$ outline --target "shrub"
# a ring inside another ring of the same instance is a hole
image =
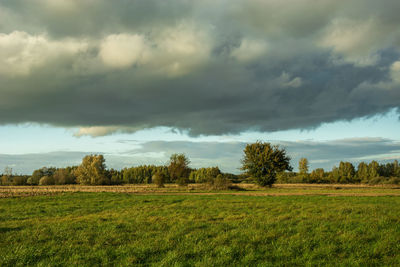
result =
[[[369,180],[369,184],[374,185],[381,184],[386,183],[384,182],[388,180],[388,179],[384,177],[374,177],[376,178],[372,178]]]
[[[166,178],[164,174],[165,173],[159,172],[158,172],[154,174],[152,178],[152,182],[158,186],[160,188],[164,187],[164,185]]]
[[[187,186],[189,182],[189,179],[186,177],[181,177],[177,179],[176,182],[179,186]]]
[[[55,184],[59,185],[68,184],[74,184],[75,182],[75,177],[68,169],[62,168],[56,170],[53,176],[54,178]]]
[[[176,184],[178,184],[180,186],[187,186],[189,182],[188,178],[183,177],[179,177],[181,178],[176,179]]]
[[[3,175],[0,180],[1,181],[1,185],[9,185],[10,183],[10,177],[7,175]]]
[[[12,180],[12,184],[17,186],[20,185],[26,185],[27,181],[27,178],[23,176],[14,176]]]
[[[231,185],[231,181],[227,178],[220,174],[212,181],[212,188],[216,190],[225,190],[229,189]]]
[[[53,177],[51,176],[43,176],[39,181],[39,185],[54,185],[55,183],[55,181]]]
[[[398,177],[391,177],[387,182],[387,184],[392,184],[399,185],[400,183],[400,178]]]

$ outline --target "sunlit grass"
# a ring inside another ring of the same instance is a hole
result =
[[[137,264],[152,265],[190,265],[205,266],[228,265],[337,265],[348,266],[395,265],[400,262],[400,197],[381,197],[280,196],[198,195],[139,195],[119,193],[64,193],[59,195],[0,199],[0,266],[29,265],[133,265]]]

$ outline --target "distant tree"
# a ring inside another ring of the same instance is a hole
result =
[[[142,165],[140,166],[139,166],[128,168],[123,169],[121,172],[123,183],[130,184],[151,183],[152,181],[152,176],[156,173],[161,171],[164,175],[167,183],[169,180],[169,174],[168,167],[164,166],[146,165]]]
[[[116,170],[112,168],[113,169],[108,170],[107,172],[107,176],[112,184],[114,185],[118,185],[123,183],[123,175],[121,171]]]
[[[393,171],[393,176],[396,177],[400,178],[400,166],[398,161],[396,159],[393,163],[394,166]]]
[[[177,183],[180,185],[184,185],[188,183],[189,179],[190,171],[191,171],[188,165],[190,164],[190,160],[184,155],[186,154],[172,154],[170,158],[170,159],[168,167],[169,174],[172,181]]]
[[[379,177],[379,163],[376,161],[371,161],[368,166],[368,178],[371,179]]]
[[[33,171],[32,175],[29,179],[29,184],[33,185],[37,185],[39,184],[39,180],[44,176],[53,176],[56,170],[56,168],[52,167],[51,168],[43,167],[39,169]]]
[[[106,175],[106,171],[105,160],[103,155],[88,155],[83,158],[81,165],[78,166],[74,173],[79,184],[90,185],[97,185],[108,184],[111,182]]]
[[[3,175],[5,175],[11,177],[13,172],[12,168],[8,166],[7,165],[4,169]]]
[[[348,162],[343,162],[341,161],[339,165],[339,174],[340,178],[339,182],[342,183],[350,183],[354,182],[355,169],[352,163]]]
[[[328,178],[331,183],[336,183],[340,182],[340,177],[339,168],[335,166],[333,166],[332,171],[329,173]]]
[[[3,175],[1,177],[1,185],[9,185],[13,182],[11,180],[12,174],[12,168],[11,168],[7,166],[6,166],[4,170]]]
[[[309,163],[307,159],[305,158],[301,158],[299,161],[299,175],[298,179],[302,182],[304,183],[308,183],[312,182],[310,178],[309,171]]]
[[[355,175],[357,183],[358,182],[368,182],[369,174],[368,169],[368,165],[364,162],[360,162],[358,165],[356,175]]]
[[[196,170],[192,170],[189,177],[189,180],[194,182],[197,183],[204,183],[209,182],[215,179],[221,172],[219,168],[217,167],[211,167],[207,168],[201,168]]]
[[[26,185],[27,183],[28,176],[25,176],[20,175],[16,176],[13,176],[12,179],[12,185],[18,186],[21,185]]]
[[[275,145],[274,146],[269,143],[262,142],[258,142],[251,144],[247,144],[244,150],[244,156],[242,160],[242,165],[241,169],[246,171],[250,175],[255,178],[257,183],[262,186],[271,186],[276,180],[277,173],[287,170],[292,170],[292,167],[290,165],[290,157],[286,153],[285,149],[279,147]]]
[[[10,177],[6,175],[2,175],[0,181],[2,186],[3,185],[8,185],[12,182],[11,181]]]
[[[392,163],[380,164],[378,170],[379,176],[386,177],[392,177],[394,176],[394,172],[395,166],[394,162]]]
[[[323,168],[318,168],[314,170],[313,170],[310,175],[310,182],[315,183],[323,183],[325,180],[325,172]]]
[[[74,184],[76,179],[72,172],[69,169],[65,168],[59,168],[54,172],[53,177],[56,185],[70,184]]]
[[[301,158],[299,161],[299,173],[302,174],[308,174],[309,168],[309,163],[307,159],[308,158]]]

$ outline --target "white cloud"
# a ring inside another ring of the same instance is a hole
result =
[[[148,57],[148,49],[144,36],[136,34],[132,35],[128,34],[113,34],[108,36],[101,42],[99,55],[104,63],[105,64],[111,67],[118,68],[126,68],[131,66],[137,64],[145,63]]]
[[[73,0],[39,0],[38,2],[50,9],[58,11],[67,11],[76,10],[79,6],[79,1]]]
[[[239,47],[238,47],[231,52],[231,56],[242,62],[248,62],[258,58],[259,57],[265,53],[267,49],[267,45],[266,42],[262,41],[247,39],[243,39]]]
[[[295,88],[300,87],[302,84],[303,83],[301,78],[300,77],[296,77],[292,79],[291,75],[284,71],[278,79],[278,82],[281,87],[286,88],[290,87]]]
[[[155,39],[157,50],[154,52],[158,55],[154,59],[153,65],[161,65],[164,72],[170,76],[178,76],[186,74],[204,63],[209,59],[212,47],[212,39],[206,30],[189,24],[187,25],[182,24],[178,26],[164,29]]]
[[[4,74],[12,76],[29,75],[33,68],[41,66],[47,62],[61,57],[67,55],[72,55],[80,52],[86,50],[88,46],[87,42],[73,39],[67,39],[56,41],[51,41],[45,34],[37,35],[31,35],[25,32],[15,31],[9,34],[0,34],[0,74]]]
[[[390,68],[390,73],[392,80],[396,83],[400,84],[400,61],[397,61],[393,63]]]
[[[77,132],[74,133],[74,136],[79,137],[85,136],[98,137],[109,135],[116,133],[133,133],[141,129],[146,128],[144,127],[131,127],[111,126],[92,126],[90,127],[83,127],[79,128]]]
[[[385,36],[381,36],[379,22],[373,19],[363,20],[355,20],[338,18],[332,21],[332,23],[326,28],[324,33],[320,40],[318,41],[320,46],[332,48],[334,52],[339,58],[335,59],[336,63],[343,63],[348,62],[360,66],[374,65],[379,58],[377,54],[378,49],[382,48],[381,45]],[[344,62],[340,62],[340,57],[343,57]]]
[[[209,58],[212,47],[211,39],[208,33],[203,29],[198,28],[192,25],[185,25],[181,24],[176,27],[170,27],[159,30],[146,38],[144,36],[136,34],[113,34],[108,36],[101,42],[99,55],[104,64],[111,67],[118,68],[126,68],[136,64],[148,69],[153,73],[163,74],[171,77],[180,76],[186,74],[207,61]]]

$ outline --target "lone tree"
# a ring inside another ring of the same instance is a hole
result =
[[[84,157],[80,166],[75,170],[74,174],[76,175],[76,179],[79,184],[90,185],[96,185],[109,184],[109,180],[106,175],[106,171],[105,160],[103,155],[89,155]]]
[[[168,170],[170,175],[171,181],[176,182],[180,185],[186,185],[188,182],[191,169],[188,166],[190,162],[190,160],[184,155],[186,154],[172,154],[170,158],[170,163],[169,161]]]
[[[304,175],[307,174],[308,174],[309,168],[309,163],[307,159],[308,158],[301,158],[299,161],[299,173]]]
[[[267,186],[271,187],[276,180],[277,173],[287,170],[291,171],[293,169],[290,165],[290,157],[286,155],[286,150],[276,145],[272,145],[269,143],[257,141],[256,143],[251,144],[247,144],[244,150],[244,157],[242,160],[242,165],[241,169],[246,171],[250,175],[255,178],[258,184],[262,186]]]

